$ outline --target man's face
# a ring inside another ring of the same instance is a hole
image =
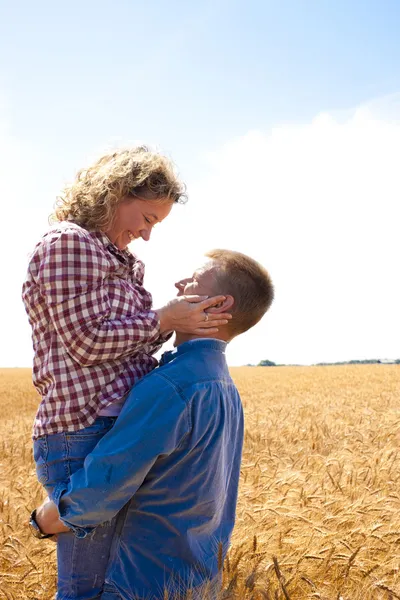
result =
[[[217,266],[214,260],[208,260],[204,264],[195,271],[191,277],[180,280],[175,285],[178,291],[177,296],[190,295],[212,296],[217,294],[218,290],[216,288],[216,278]]]

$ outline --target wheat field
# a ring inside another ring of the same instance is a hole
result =
[[[233,368],[231,372],[241,394],[245,410],[246,428],[237,519],[230,552],[224,565],[222,598],[236,600],[312,600],[393,600],[400,597],[400,410],[400,365],[356,365],[324,367]],[[30,429],[38,398],[32,386],[29,369],[0,370],[0,397],[2,410],[0,448],[0,519],[2,547],[0,557],[0,599],[48,600],[55,592],[55,552],[53,543],[34,539],[27,531],[26,524],[29,513],[42,499],[42,490],[36,481],[31,451]]]

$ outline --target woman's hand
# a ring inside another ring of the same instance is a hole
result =
[[[156,310],[160,320],[160,330],[162,334],[168,331],[176,331],[198,335],[206,334],[208,335],[217,333],[220,325],[226,325],[233,316],[229,313],[221,313],[215,314],[211,312],[207,312],[208,309],[224,302],[226,296],[217,296],[209,298],[206,296],[181,296],[172,300],[166,305],[160,309]]]

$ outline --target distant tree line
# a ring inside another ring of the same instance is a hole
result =
[[[266,359],[261,361],[260,361],[257,366],[278,366],[273,361],[267,360]]]
[[[362,360],[352,360],[348,361],[332,362],[333,363],[327,362],[317,363],[316,366],[337,365],[343,365],[350,364],[348,365],[357,364],[400,364],[400,359],[395,359],[391,360],[385,359],[366,359]]]
[[[317,363],[312,366],[319,366],[342,365],[368,364],[400,364],[400,359],[395,359],[391,360],[387,359],[366,359],[362,360],[355,360],[335,362],[323,362]],[[278,364],[268,359],[265,359],[260,361],[257,365],[252,364],[248,364],[245,366],[259,366],[264,367],[285,366],[289,366],[289,365]],[[295,365],[290,365],[290,366],[297,366]]]

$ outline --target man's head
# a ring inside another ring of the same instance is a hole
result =
[[[274,290],[271,279],[267,271],[256,261],[241,253],[229,250],[216,249],[206,253],[207,260],[202,267],[198,268],[190,278],[184,279],[175,284],[178,290],[178,296],[185,295],[205,295],[209,296],[224,295],[227,299],[218,306],[211,308],[208,312],[219,313],[230,312],[233,318],[228,324],[220,328],[221,335],[213,335],[228,341],[251,328],[259,321],[269,308],[273,300]]]

